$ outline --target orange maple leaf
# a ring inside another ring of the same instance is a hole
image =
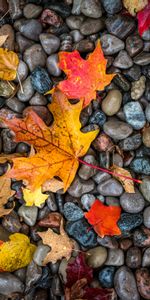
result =
[[[100,237],[104,237],[106,235],[112,236],[115,235],[119,235],[122,233],[121,232],[117,224],[118,219],[119,220],[121,212],[121,208],[116,206],[107,206],[103,204],[100,200],[95,200],[89,211],[90,212],[85,213],[85,217],[92,226],[93,224],[93,227],[96,232]]]
[[[86,133],[82,133],[80,130],[81,126],[79,119],[80,113],[82,109],[82,103],[81,101],[74,105],[71,105],[65,95],[60,91],[56,91],[53,95],[53,100],[49,107],[53,115],[54,119],[52,126],[48,127],[46,125],[43,121],[34,111],[29,109],[26,115],[23,119],[14,118],[10,120],[3,118],[2,113],[0,115],[3,121],[14,131],[16,136],[15,139],[18,142],[22,141],[28,143],[34,147],[36,151],[35,155],[28,157],[21,157],[12,159],[13,163],[13,168],[6,174],[10,178],[14,178],[18,180],[23,180],[29,190],[33,191],[41,186],[45,181],[57,176],[64,182],[64,190],[65,192],[73,180],[79,164],[78,158],[84,155],[87,151],[91,143],[95,138],[99,131],[97,130]]]
[[[78,98],[83,100],[83,107],[87,106],[90,102],[92,100],[96,98],[96,90],[104,90],[105,86],[109,84],[115,75],[116,74],[106,74],[106,67],[107,61],[104,57],[102,49],[99,40],[94,51],[88,57],[85,61],[76,50],[70,53],[68,52],[59,52],[59,67],[65,72],[68,77],[66,80],[62,81],[58,84],[58,88],[63,92],[64,92],[69,99]]]

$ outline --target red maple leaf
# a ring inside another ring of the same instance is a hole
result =
[[[150,28],[150,0],[147,6],[146,5],[144,9],[137,13],[138,25],[138,30],[140,35],[142,36],[143,33]]]

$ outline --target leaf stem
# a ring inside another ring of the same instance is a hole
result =
[[[141,185],[142,181],[131,177],[130,177],[120,174],[116,173],[104,168],[102,168],[98,166],[93,165],[82,160],[83,159],[78,158],[78,161],[81,163],[94,169],[101,170],[99,171],[105,172],[112,175],[125,178],[126,179],[133,181],[137,183],[140,183]]]

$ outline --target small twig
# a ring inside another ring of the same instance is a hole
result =
[[[19,74],[18,75],[18,71],[17,73],[16,71],[18,80],[20,87],[22,95],[23,94],[24,94],[23,86],[22,85]]]

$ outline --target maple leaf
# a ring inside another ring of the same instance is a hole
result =
[[[23,189],[23,193],[24,199],[26,203],[27,206],[32,206],[34,204],[39,207],[40,207],[41,204],[45,202],[45,201],[48,197],[50,195],[44,194],[42,193],[41,188],[40,186],[39,188],[33,191],[33,192],[30,190],[26,188]]]
[[[123,0],[123,4],[124,6],[132,16],[135,16],[137,12],[141,11],[148,3],[148,0]]]
[[[17,54],[12,51],[8,51],[7,49],[0,48],[0,79],[5,80],[6,80],[10,81],[15,79],[16,78],[17,68],[19,63],[19,59],[17,55]]]
[[[126,179],[125,177],[121,177],[116,175],[115,174],[119,173],[117,174],[123,175],[128,177],[132,177],[130,172],[122,168],[117,166],[118,165],[114,165],[109,169],[111,170],[115,173],[111,174],[119,181],[121,182],[124,188],[127,193],[135,193],[134,186],[134,184],[132,180]]]
[[[0,47],[3,45],[8,37],[8,35],[1,35],[0,38]]]
[[[68,52],[59,52],[59,67],[65,72],[68,77],[66,80],[62,81],[58,84],[58,88],[63,92],[64,92],[69,99],[80,98],[78,99],[83,99],[83,107],[87,106],[90,102],[92,100],[96,98],[96,90],[103,90],[111,81],[116,74],[106,74],[106,69],[107,61],[104,57],[102,49],[99,40],[93,53],[89,54],[87,60],[84,60],[76,50],[70,53]]]
[[[50,191],[54,193],[55,193],[59,190],[64,188],[64,186],[63,182],[57,179],[53,178],[51,179],[50,179],[44,182],[44,184],[42,186],[42,192]]]
[[[4,206],[8,201],[8,199],[14,195],[15,193],[15,191],[12,191],[11,188],[11,179],[4,177],[6,176],[1,176],[0,179],[0,217],[1,217],[8,214],[12,211],[13,208],[9,209],[5,209]]]
[[[111,300],[116,299],[115,295],[115,291],[113,289],[109,289],[95,288],[94,288],[89,287],[85,288],[85,291],[83,299],[89,300],[93,299],[91,300]]]
[[[62,218],[60,225],[60,234],[55,233],[54,231],[49,228],[47,231],[43,232],[38,232],[38,235],[42,238],[43,242],[43,244],[45,244],[51,247],[51,250],[46,256],[43,263],[45,265],[50,262],[54,263],[58,260],[64,257],[68,260],[70,258],[71,254],[74,244],[72,240],[70,239],[66,233],[63,228],[63,220]]]
[[[139,11],[137,15],[138,23],[138,30],[140,35],[142,36],[143,33],[150,28],[150,0],[148,4],[142,11],[141,9],[140,13]]]
[[[33,110],[28,110],[28,111],[24,119],[12,118],[11,120],[1,117],[5,123],[15,132],[15,140],[18,142],[23,141],[33,145],[37,152],[36,154],[30,157],[14,158],[12,159],[13,163],[12,169],[8,171],[7,176],[10,178],[14,178],[18,180],[23,180],[27,188],[33,191],[39,188],[47,180],[51,179],[55,176],[59,177],[64,182],[64,190],[65,192],[73,180],[79,164],[78,158],[84,155],[87,151],[91,143],[95,138],[99,131],[99,130],[92,131],[87,133],[83,133],[80,131],[81,125],[79,120],[79,116],[82,109],[82,101],[74,105],[71,105],[65,95],[59,91],[56,91],[53,95],[53,100],[49,107],[52,113],[53,113],[54,121],[51,127],[47,127],[43,121]]]
[[[85,212],[85,217],[92,226],[93,224],[93,227],[96,232],[100,237],[104,237],[106,235],[111,235],[109,236],[118,235],[122,234],[117,224],[118,219],[119,220],[121,212],[121,208],[116,206],[107,206],[103,204],[100,200],[95,200],[95,201],[88,212],[86,214]]]
[[[0,246],[0,269],[4,271],[11,272],[12,272],[20,268],[22,268],[28,265],[31,261],[33,257],[34,251],[36,250],[36,246],[32,244],[31,244],[29,239],[26,235],[18,233],[16,233],[9,236],[10,241],[6,242],[1,241]]]

